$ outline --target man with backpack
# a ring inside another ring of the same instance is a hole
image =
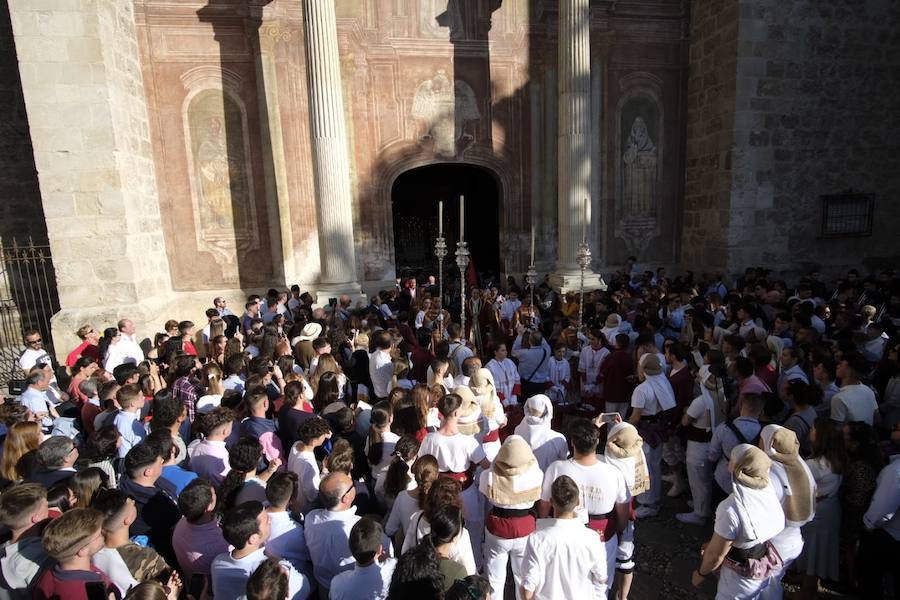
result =
[[[717,426],[713,433],[708,452],[708,457],[711,463],[716,463],[714,475],[713,496],[712,505],[717,506],[719,502],[727,497],[732,492],[732,477],[728,470],[728,466],[733,448],[740,444],[758,445],[762,426],[759,421],[759,417],[765,405],[765,397],[761,394],[750,393],[741,395],[740,414],[737,418],[725,422]]]

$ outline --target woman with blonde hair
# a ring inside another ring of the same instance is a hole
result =
[[[337,376],[338,384],[338,388],[339,400],[344,398],[347,380],[342,370],[333,356],[329,354],[324,354],[319,356],[319,360],[314,373],[310,381],[310,384],[315,392],[317,391],[319,382],[323,374],[329,372],[333,373]]]
[[[28,475],[34,458],[34,454],[43,439],[39,423],[31,421],[14,423],[10,428],[6,436],[0,461],[0,477],[11,482],[17,481]]]

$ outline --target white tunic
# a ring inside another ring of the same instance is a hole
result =
[[[541,495],[541,500],[549,502],[551,498],[551,488],[554,481],[561,475],[567,475],[573,479],[578,486],[580,493],[580,503],[576,511],[582,523],[586,523],[589,515],[599,515],[611,512],[617,503],[629,502],[629,493],[622,472],[614,466],[601,462],[588,466],[581,465],[573,459],[553,462],[545,472]]]
[[[516,385],[520,385],[520,376],[515,364],[511,359],[507,358],[500,362],[495,359],[491,359],[486,366],[493,376],[496,389],[501,398],[506,405],[513,405],[517,404],[517,398],[513,391]]]
[[[474,437],[460,434],[449,436],[444,435],[439,432],[433,432],[428,434],[419,449],[418,456],[433,455],[437,461],[440,472],[462,473],[468,470],[470,464],[477,464],[486,458],[483,448]]]
[[[607,578],[607,564],[605,548],[596,532],[587,528],[577,519],[540,519],[536,531],[529,536],[526,546],[523,570],[525,574],[523,585],[525,589],[534,593],[535,600],[561,600],[586,599],[596,597],[594,583],[604,583]]]

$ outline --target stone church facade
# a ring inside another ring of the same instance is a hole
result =
[[[597,273],[617,267],[634,254],[640,263],[729,272],[760,263],[789,273],[815,266],[825,269],[896,264],[900,249],[896,229],[900,190],[900,15],[891,0],[796,0],[156,0],[4,0],[0,18],[0,104],[5,118],[0,173],[3,236],[29,234],[51,245],[62,310],[54,320],[58,347],[66,347],[77,324],[129,315],[149,334],[170,314],[196,318],[220,291],[237,304],[249,290],[294,284],[326,294],[383,288],[397,276],[396,252],[406,236],[392,207],[400,177],[417,169],[457,164],[485,171],[496,184],[495,204],[482,204],[477,191],[467,198],[467,209],[496,211],[498,271],[519,275],[528,267],[531,232],[537,237],[535,263],[566,288],[575,272],[574,254],[584,229]],[[868,231],[840,230],[841,217],[868,220]],[[454,198],[422,197],[423,202],[455,214]],[[866,203],[869,213],[842,214],[844,203]],[[833,196],[838,209],[822,207]]]

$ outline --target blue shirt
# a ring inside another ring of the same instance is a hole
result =
[[[543,338],[540,347],[522,348],[522,337],[521,335],[516,338],[512,348],[512,355],[519,360],[518,370],[522,379],[534,383],[545,383],[549,381],[550,375],[550,359],[552,356],[552,352],[548,343]]]
[[[181,491],[192,481],[198,477],[196,473],[184,469],[177,465],[170,465],[162,467],[162,477],[175,486],[176,490],[176,495],[180,495]]]

